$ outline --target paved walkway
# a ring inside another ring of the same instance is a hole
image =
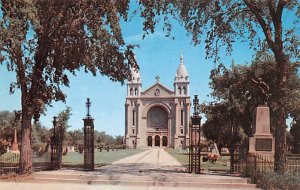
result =
[[[191,174],[186,173],[186,169],[164,150],[159,148],[153,148],[143,152],[120,160],[112,164],[95,169],[95,171],[88,171],[64,169],[53,171],[47,171],[35,172],[26,183],[14,183],[10,182],[4,183],[0,183],[0,189],[19,190],[22,188],[22,190],[50,190],[54,189],[75,190],[83,190],[106,189],[110,190],[119,189],[128,189],[157,190],[164,189],[177,190],[190,188],[205,189],[255,189],[255,185],[251,184],[247,184],[247,179],[224,175],[217,175],[208,173],[199,175]]]

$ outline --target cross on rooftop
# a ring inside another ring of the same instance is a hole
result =
[[[160,79],[159,75],[158,74],[155,78],[157,81],[158,84]]]

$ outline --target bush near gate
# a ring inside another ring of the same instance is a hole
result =
[[[266,173],[264,176],[254,179],[254,181],[258,186],[259,187],[263,189],[288,189],[293,190],[300,189],[300,174],[296,175],[291,173],[280,174],[275,172],[266,172]]]

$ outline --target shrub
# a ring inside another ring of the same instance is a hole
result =
[[[266,172],[264,176],[256,177],[256,182],[258,186],[264,189],[300,189],[300,174],[290,173],[281,174],[274,172]]]

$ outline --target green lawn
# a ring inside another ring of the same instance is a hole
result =
[[[95,150],[95,158],[94,158],[96,167],[97,166],[106,165],[126,157],[129,156],[145,151],[144,149],[127,149],[123,150],[113,151],[110,150],[109,152],[105,151],[100,152],[99,150]],[[76,152],[68,152],[68,154],[67,155],[62,157],[62,161],[64,165],[74,165],[83,164],[84,159],[83,154],[80,154]]]
[[[212,163],[208,161],[206,162],[202,162],[202,156],[201,159],[201,169],[208,170],[221,170],[226,171],[230,169],[230,165],[228,164],[230,161],[230,157],[228,156],[221,156],[217,161],[216,163]],[[188,167],[189,162],[188,151],[186,150],[182,150],[166,148],[165,150],[179,162],[180,162],[183,166]]]

